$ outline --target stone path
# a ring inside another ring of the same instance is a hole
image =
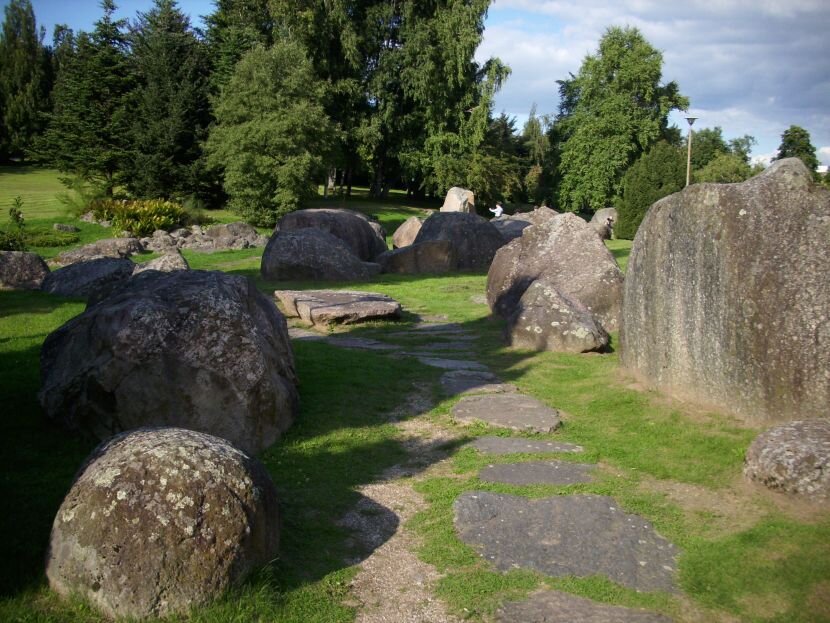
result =
[[[473,547],[500,572],[524,567],[555,577],[603,575],[620,585],[639,591],[676,592],[677,548],[654,530],[648,520],[622,510],[612,497],[586,494],[561,495],[538,499],[480,491],[466,491],[454,503],[454,525],[459,538]],[[450,445],[459,443],[464,433],[416,416],[430,412],[428,387],[415,392],[399,410],[389,415],[410,458],[384,473],[378,481],[361,488],[362,499],[340,522],[351,530],[362,556],[349,562],[361,567],[351,586],[359,622],[452,623],[460,620],[447,613],[442,603],[433,596],[433,586],[442,575],[415,555],[420,540],[404,526],[406,521],[427,504],[412,488],[412,479],[450,471],[445,465]],[[416,324],[410,331],[387,333],[380,339],[319,334],[292,327],[291,339],[322,341],[335,346],[411,357],[445,371],[440,384],[446,396],[462,396],[450,412],[457,425],[478,422],[523,433],[550,434],[560,425],[562,414],[496,377],[474,357],[475,336],[458,324],[439,321]],[[466,445],[485,455],[502,456],[527,454],[552,455],[550,459],[530,461],[521,459],[484,466],[478,475],[482,481],[515,485],[544,484],[563,486],[592,481],[596,465],[554,460],[556,455],[584,452],[581,446],[530,436],[480,437]],[[540,623],[544,622],[671,623],[669,618],[652,612],[607,605],[555,591],[539,591],[523,601],[504,603],[495,616],[499,623]],[[430,338],[429,344],[405,346],[393,340],[410,341],[414,336]]]

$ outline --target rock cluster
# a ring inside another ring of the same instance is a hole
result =
[[[77,263],[102,258],[110,258],[123,259],[143,251],[144,247],[139,240],[135,238],[124,237],[104,239],[64,252],[55,257],[50,263],[57,266],[66,266]]]
[[[151,237],[142,238],[141,243],[147,250],[161,252],[169,252],[178,249],[191,249],[201,251],[235,250],[256,247],[264,247],[267,243],[268,237],[259,234],[253,226],[242,222],[215,225],[207,228],[198,225],[194,225],[188,228],[181,228],[168,232],[161,230],[156,230]]]

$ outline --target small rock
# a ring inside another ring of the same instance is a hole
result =
[[[455,419],[466,423],[483,422],[490,425],[526,432],[550,433],[560,426],[561,421],[559,412],[528,396],[516,393],[469,396],[462,399],[452,409],[452,414]]]
[[[53,223],[53,230],[62,232],[71,233],[75,233],[80,231],[80,228],[73,225],[58,223]]]

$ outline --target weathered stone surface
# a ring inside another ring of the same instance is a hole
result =
[[[495,218],[490,221],[499,231],[507,243],[516,238],[521,237],[525,229],[533,225],[544,223],[550,220],[559,213],[543,205],[533,210],[534,211],[517,213],[512,215]]]
[[[53,230],[62,232],[73,233],[79,232],[80,230],[79,228],[73,225],[58,223],[53,223]]]
[[[110,238],[96,241],[78,248],[63,252],[49,262],[58,266],[66,266],[76,263],[101,258],[127,258],[136,253],[141,253],[144,249],[139,240],[135,238]]]
[[[608,207],[596,211],[593,216],[589,224],[597,233],[602,240],[608,240],[612,238],[614,225],[617,220],[617,212],[616,208]]]
[[[830,191],[813,184],[812,175],[797,158],[778,161],[760,175],[740,184],[695,184],[654,204],[640,226],[629,259],[624,300],[624,321],[620,337],[623,364],[650,385],[679,396],[712,405],[755,421],[780,421],[827,417],[830,392]]]
[[[448,191],[443,204],[440,210],[442,212],[452,212],[475,213],[475,196],[472,191],[458,187],[453,187]]]
[[[496,228],[487,220],[477,215],[458,212],[449,212],[445,213],[435,213],[426,220],[416,238],[414,244],[430,241],[446,240],[450,242],[456,254],[457,268],[463,270],[480,270],[488,268],[499,248],[504,244],[504,240]]]
[[[38,397],[47,415],[69,428],[88,430],[102,439],[121,431],[143,426],[181,426],[222,437],[248,452],[256,453],[271,445],[294,420],[298,402],[297,381],[285,319],[251,281],[219,272],[183,271],[168,273],[148,271],[134,277],[107,298],[92,306],[48,336],[41,351],[42,388]]]
[[[412,244],[421,228],[424,219],[415,216],[411,216],[397,228],[392,237],[394,248],[402,248]]]
[[[527,432],[550,433],[561,425],[560,412],[545,405],[532,397],[516,393],[505,393],[489,395],[476,395],[465,397],[452,408],[452,416],[457,420],[468,423],[479,421],[494,426]]]
[[[488,368],[482,364],[474,361],[464,360],[450,359],[434,356],[428,356],[417,353],[405,353],[408,355],[416,356],[419,362],[429,366],[447,370],[463,370],[484,371]]]
[[[557,442],[516,437],[481,437],[468,444],[480,452],[491,455],[501,455],[521,453],[537,454],[550,453],[576,453],[583,452],[583,447],[563,442]]]
[[[597,603],[574,595],[555,591],[540,591],[530,596],[527,600],[518,602],[509,602],[500,607],[496,614],[496,623],[672,623],[672,619],[659,614],[640,609],[634,609]]]
[[[485,394],[514,392],[518,389],[512,384],[502,383],[494,374],[484,371],[462,370],[452,370],[442,374],[440,381],[442,388],[447,395],[470,394]]]
[[[288,232],[306,228],[313,228],[327,233],[343,241],[355,256],[364,261],[372,261],[379,255],[387,250],[385,238],[377,229],[372,226],[372,221],[362,213],[352,210],[323,208],[299,210],[283,216],[277,223],[273,234]]]
[[[380,264],[382,272],[387,273],[416,274],[441,274],[451,272],[457,269],[458,263],[455,250],[451,242],[446,240],[434,240],[421,242],[383,253],[376,258],[376,262]]]
[[[593,478],[591,473],[596,466],[587,464],[581,464],[559,461],[538,461],[530,462],[499,464],[490,465],[482,469],[479,474],[480,481],[519,485],[548,484],[553,485],[567,485],[592,482]]]
[[[136,264],[133,274],[137,274],[147,270],[155,270],[163,272],[169,272],[181,270],[189,270],[189,265],[186,260],[176,248],[155,259],[147,262]]]
[[[487,287],[488,303],[494,312],[506,318],[513,313],[530,284],[542,277],[566,296],[581,303],[600,323],[605,330],[610,332],[617,329],[620,317],[623,275],[610,252],[587,223],[574,214],[565,213],[525,230],[522,236],[500,249],[494,258],[488,274]]]
[[[77,262],[53,271],[46,276],[41,287],[43,291],[62,296],[82,298],[104,298],[115,288],[130,278],[136,265],[129,259],[100,258],[87,261]]]
[[[750,446],[745,459],[744,474],[749,478],[757,481],[771,488],[804,496],[810,499],[830,499],[830,420],[826,419],[796,421],[778,426],[759,435]]]
[[[187,614],[190,608],[211,601],[253,569],[268,563],[278,554],[279,513],[276,489],[264,467],[223,439],[179,428],[141,429],[113,438],[97,448],[80,470],[53,523],[46,572],[51,587],[62,595],[81,594],[109,617],[142,617]]]
[[[624,512],[612,498],[593,495],[558,496],[535,500],[514,496],[475,491],[463,493],[455,502],[455,526],[460,538],[478,551],[501,571],[508,571],[517,567],[534,570],[552,576],[578,576],[606,575],[612,581],[637,591],[674,591],[677,548],[654,531],[650,523],[642,517]]]
[[[366,338],[343,336],[328,336],[324,338],[325,342],[331,345],[343,348],[362,350],[385,351],[395,351],[400,350],[399,346],[377,340]]]
[[[0,289],[11,289],[34,290],[40,289],[50,271],[43,259],[35,253],[16,251],[0,251]]]
[[[204,233],[209,237],[213,239],[214,249],[218,250],[231,249],[240,249],[265,246],[267,243],[267,237],[260,235],[252,225],[242,222],[234,222],[234,223],[214,225],[208,228]]]
[[[162,252],[166,252],[172,249],[190,249],[207,252],[223,250],[241,249],[266,246],[269,238],[259,234],[253,226],[243,222],[236,222],[228,224],[221,224],[205,228],[198,225],[194,225],[188,228],[179,228],[169,232],[162,230],[156,230],[151,237],[141,238],[141,244],[148,250]]]
[[[509,342],[512,347],[543,351],[582,353],[603,350],[609,344],[609,335],[581,303],[561,293],[558,288],[544,277],[535,281],[527,288],[513,312],[507,319],[507,331]]]
[[[350,281],[367,279],[380,272],[380,265],[361,261],[342,240],[321,229],[313,228],[305,228],[288,231],[280,231],[272,236],[262,256],[261,267],[262,277],[267,280],[292,280],[305,279],[339,281]]]
[[[274,295],[281,305],[288,317],[297,317],[312,325],[349,324],[382,319],[397,319],[401,315],[401,304],[386,295],[368,292],[337,290],[312,290],[306,291],[284,290],[275,290]]]

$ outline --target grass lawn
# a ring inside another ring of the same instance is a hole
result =
[[[740,471],[746,448],[759,429],[721,414],[693,407],[636,387],[620,368],[618,354],[572,355],[518,351],[502,346],[502,325],[480,301],[487,277],[479,273],[437,277],[383,275],[368,283],[336,285],[385,293],[397,298],[408,312],[400,323],[376,323],[346,330],[350,336],[380,337],[413,347],[426,339],[420,334],[393,336],[409,326],[414,313],[444,316],[478,336],[476,358],[524,392],[565,412],[563,429],[545,438],[581,444],[586,453],[562,459],[598,463],[597,482],[566,487],[497,485],[477,479],[481,466],[518,457],[482,457],[470,449],[454,449],[447,469],[414,477],[413,484],[429,505],[406,525],[420,536],[419,556],[444,574],[435,591],[453,613],[472,621],[489,621],[500,603],[548,586],[614,604],[647,607],[682,621],[830,622],[830,516],[744,484]],[[436,425],[455,427],[448,413],[458,398],[444,399],[438,393],[439,370],[421,365],[415,359],[365,351],[351,351],[316,342],[294,342],[302,404],[297,422],[281,440],[260,456],[280,490],[284,518],[280,558],[213,605],[174,620],[217,622],[233,621],[348,622],[356,618],[348,584],[358,570],[342,561],[355,555],[347,533],[335,523],[359,500],[358,486],[374,482],[382,471],[404,459],[404,451],[385,415],[420,387],[436,405],[424,418]],[[41,293],[0,292],[0,433],[3,512],[0,516],[0,621],[103,621],[81,601],[62,601],[48,590],[42,569],[51,523],[79,465],[95,443],[69,435],[46,421],[37,402],[40,347],[48,333],[85,309],[83,303]],[[602,578],[551,578],[527,571],[498,572],[454,535],[452,503],[467,490],[486,490],[535,497],[584,492],[613,496],[624,510],[641,514],[682,550],[678,581],[682,594],[637,593]],[[0,170],[0,205],[21,194],[27,222],[49,223],[62,216],[42,187],[61,192],[53,173]],[[252,277],[260,289],[321,287],[311,283],[265,283],[259,275],[260,249],[211,253],[184,252],[193,269],[212,269]],[[344,206],[376,215],[390,232],[409,216],[435,207],[408,202],[404,195],[379,203],[358,195]],[[607,244],[623,267],[632,243],[612,240]],[[504,433],[477,426],[463,429],[467,436]],[[317,205],[337,205],[342,199],[320,200]]]

